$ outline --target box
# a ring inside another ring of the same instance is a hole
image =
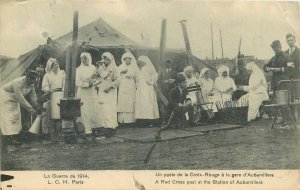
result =
[[[217,123],[232,124],[243,125],[247,123],[248,107],[248,106],[244,107],[241,107],[227,108],[220,110],[215,114],[215,118]]]

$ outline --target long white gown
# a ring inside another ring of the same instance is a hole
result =
[[[138,60],[143,59],[144,62],[146,62],[146,65],[141,68],[138,73],[137,80],[136,102],[135,109],[135,115],[136,119],[155,119],[159,118],[159,113],[157,101],[156,92],[153,85],[157,82],[158,74],[152,64],[149,58],[145,56],[141,56]],[[151,83],[151,85],[147,84],[147,81]]]
[[[246,69],[252,71],[252,72],[249,79],[249,85],[247,86],[243,86],[243,89],[249,93],[245,95],[240,98],[240,99],[244,98],[248,99],[248,105],[249,103],[247,120],[248,122],[254,119],[258,116],[259,112],[259,108],[264,100],[268,100],[269,98],[267,91],[267,87],[268,87],[265,77],[263,73],[254,62],[251,62],[246,65]]]
[[[211,103],[213,104],[208,104],[201,107],[205,110],[212,109],[214,113],[218,111],[216,106],[215,102],[219,100],[219,96],[217,92],[217,91],[213,90],[215,89],[214,81],[212,79],[208,79],[200,78],[200,82],[201,90],[203,98],[203,101],[206,103]],[[213,93],[213,95],[209,95],[211,94],[212,91]]]
[[[50,101],[45,103],[45,104],[49,104],[47,106],[49,110],[51,119],[60,119],[60,109],[58,105],[57,104],[62,97],[63,99],[63,89],[65,77],[65,72],[60,70],[56,73],[52,72],[52,71],[45,74],[43,78],[42,86],[42,90],[45,91],[50,91],[54,89],[61,88],[62,88],[62,91],[58,92],[53,92],[51,96],[51,100]]]
[[[112,54],[105,52],[102,56],[104,55],[110,59],[111,63],[106,67],[104,64],[100,66],[97,70],[98,74],[100,75],[100,79],[102,82],[98,85],[99,87],[99,91],[97,96],[96,111],[96,121],[99,126],[106,128],[110,128],[114,129],[118,126],[117,117],[117,89],[119,85],[120,80],[119,78],[118,69],[116,65]],[[107,93],[103,91],[110,86],[112,88]]]
[[[233,99],[232,98],[232,93],[226,91],[230,88],[232,88],[232,91],[234,91],[236,90],[236,86],[234,81],[229,75],[229,69],[227,66],[223,65],[218,69],[218,73],[219,75],[215,80],[215,86],[216,90],[218,90],[220,94],[221,102],[222,102]],[[227,77],[223,77],[222,74],[222,73],[226,71],[227,71],[228,75]]]
[[[43,78],[42,86],[42,90],[45,91],[50,91],[57,88],[63,88],[65,76],[65,72],[61,70],[60,69],[57,73],[51,72],[45,74]]]
[[[42,105],[45,109],[45,115],[42,119],[42,134],[47,134],[49,133],[53,123],[52,124],[51,119],[56,119],[56,120],[60,119],[60,107],[56,103],[60,103],[60,99],[63,98],[63,89],[65,77],[65,72],[60,70],[60,69],[55,73],[51,71],[51,67],[53,63],[51,60],[47,62],[46,69],[45,68],[46,73],[43,78],[42,85],[42,90],[45,92],[53,90],[53,89],[62,88],[62,91],[56,92],[51,93],[51,95],[50,100],[49,100]]]
[[[85,128],[85,132],[86,134],[90,134],[92,133],[92,129],[97,127],[95,119],[96,107],[96,103],[95,105],[96,99],[96,91],[94,87],[89,87],[89,82],[88,82],[96,72],[96,70],[95,66],[91,64],[88,66],[81,64],[82,65],[78,67],[76,71],[76,86],[78,87],[77,92],[77,97],[81,99],[81,101],[83,104],[81,107],[81,120]]]
[[[135,112],[136,90],[136,80],[138,69],[136,62],[133,57],[130,65],[126,65],[125,61],[120,65],[118,69],[120,74],[120,82],[118,94],[118,121],[121,123],[132,123],[136,121],[135,118]],[[129,54],[129,53],[122,55],[122,61],[124,56],[132,56],[127,54]],[[126,73],[123,72],[125,71]]]

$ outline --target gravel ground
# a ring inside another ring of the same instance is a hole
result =
[[[104,170],[115,169],[128,170],[185,169],[300,169],[300,128],[277,128],[269,130],[270,120],[266,119],[261,119],[244,128],[230,130],[218,131],[188,138],[165,141],[158,143],[151,156],[150,162],[146,165],[142,161],[153,143],[145,143],[125,141],[115,137],[111,139],[104,139],[97,143],[77,144],[53,144],[49,142],[42,141],[11,148],[6,156],[2,156],[2,170]]]

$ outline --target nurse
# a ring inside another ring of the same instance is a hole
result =
[[[97,114],[96,117],[96,122],[98,127],[104,127],[104,135],[108,138],[114,135],[116,131],[118,125],[117,112],[117,89],[120,83],[120,78],[117,65],[116,65],[114,57],[110,52],[104,52],[101,57],[103,63],[97,70],[97,74],[100,78],[100,82],[98,85],[98,91],[96,109]]]
[[[232,93],[236,90],[236,86],[234,81],[229,75],[229,67],[224,65],[221,65],[217,70],[219,75],[215,80],[215,87],[216,89],[220,94],[222,102],[224,102],[232,99]]]
[[[93,86],[93,77],[96,73],[96,69],[94,65],[92,63],[92,59],[90,54],[86,52],[84,52],[80,54],[81,64],[76,70],[76,85],[78,88],[77,93],[77,97],[81,99],[81,101],[83,104],[81,108],[81,120],[83,124],[85,129],[85,133],[88,135],[92,134],[92,129],[96,127],[95,114],[96,110],[95,102],[96,96],[96,92],[94,87]]]
[[[135,58],[130,52],[126,52],[122,57],[122,63],[118,68],[120,76],[120,84],[118,94],[118,122],[122,124],[131,124],[135,122],[135,112],[136,90],[136,78],[138,70],[138,68],[137,63]]]
[[[47,93],[51,92],[51,96],[49,101],[44,104],[44,107],[46,107],[47,117],[53,121],[48,124],[50,124],[51,134],[52,134],[54,138],[58,138],[61,132],[61,127],[60,109],[58,105],[57,105],[63,97],[63,89],[65,77],[65,72],[61,70],[60,69],[58,61],[54,58],[50,58],[47,63],[45,70],[46,73],[43,78],[42,86],[42,90],[46,93]]]
[[[138,71],[137,84],[136,100],[135,111],[135,115],[136,119],[152,120],[151,122],[155,119],[159,119],[159,113],[157,100],[156,93],[154,86],[156,83],[158,78],[158,74],[151,61],[148,56],[140,56],[138,59],[139,73]]]

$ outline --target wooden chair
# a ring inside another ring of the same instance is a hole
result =
[[[213,102],[204,102],[204,100],[202,92],[200,85],[193,85],[195,86],[191,86],[187,87],[187,92],[195,92],[196,94],[197,101],[196,108],[196,113],[200,119],[201,117],[201,112],[202,110],[206,112],[208,115],[207,121],[208,121],[214,117],[214,115],[212,111]],[[207,108],[207,110],[203,109],[203,106],[206,106]]]
[[[273,94],[273,96],[270,104],[264,106],[264,109],[271,110],[269,109],[273,109],[275,114],[274,117],[271,127],[271,129],[274,128],[275,123],[278,118],[278,115],[281,113],[277,112],[282,108],[287,108],[290,113],[291,113],[293,120],[293,122],[296,122],[295,111],[298,107],[300,104],[300,79],[297,79],[293,80],[282,80],[277,83],[277,89],[283,89],[281,88],[288,90],[288,102],[285,104],[279,104],[275,101],[276,99],[276,94]]]

